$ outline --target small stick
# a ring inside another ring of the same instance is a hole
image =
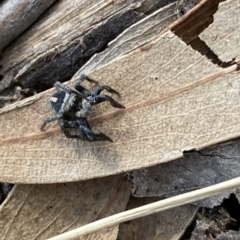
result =
[[[149,215],[169,209],[206,198],[216,195],[228,190],[233,189],[240,186],[240,177],[204,188],[186,193],[173,197],[143,206],[130,210],[113,215],[86,225],[70,231],[59,235],[47,240],[70,240],[75,239],[79,237],[96,231],[101,229],[115,225],[120,223]]]

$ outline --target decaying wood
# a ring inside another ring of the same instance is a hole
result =
[[[238,240],[240,238],[240,234],[239,231],[230,230],[229,232],[222,233],[218,236],[214,239],[216,240]]]
[[[4,89],[14,82],[17,82],[25,87],[32,85],[40,81],[47,83],[52,83],[58,80],[65,80],[70,78],[96,51],[100,51],[109,41],[116,37],[119,33],[138,20],[143,17],[142,14],[132,11],[141,5],[141,1],[128,0],[106,1],[81,1],[61,0],[56,3],[41,19],[24,34],[18,38],[15,42],[3,51],[1,59],[2,70],[4,77],[0,86],[0,90]],[[111,20],[109,24],[105,24],[110,18]]]
[[[70,230],[107,216],[112,215],[125,209],[130,193],[130,183],[124,180],[122,175],[116,176],[82,182],[50,185],[16,185],[7,199],[0,207],[0,218],[1,240],[15,240],[17,238],[22,240],[37,239],[45,239]],[[93,234],[90,234],[83,239],[116,239],[118,232],[118,225],[102,230]]]
[[[200,34],[200,38],[206,43],[223,62],[230,62],[236,59],[240,60],[240,42],[239,38],[240,34],[240,29],[239,25],[240,19],[240,4],[238,0],[233,0],[229,1],[225,1],[219,4],[219,10],[214,16],[214,21],[204,32]]]
[[[196,224],[196,226],[194,230],[191,235],[191,239],[189,240],[206,240],[206,232],[209,227],[209,225],[202,221],[197,221]]]
[[[137,22],[127,29],[118,37],[108,44],[108,48],[104,51],[94,55],[72,78],[77,78],[83,74],[88,72],[95,68],[99,68],[101,66],[110,62],[118,57],[122,56],[144,45],[157,38],[159,34],[163,31],[173,22],[178,18],[175,12],[176,8],[176,4],[172,3],[163,8],[156,11],[152,14]]]
[[[219,207],[211,210],[206,209],[199,212],[197,215],[196,225],[191,235],[191,236],[190,240],[203,240],[208,239],[229,240],[235,240],[239,239],[240,233],[239,235],[239,231],[233,231],[229,229],[234,229],[238,228],[238,222],[236,219],[232,218],[231,217],[224,207]]]
[[[176,4],[176,0],[163,0],[159,1],[153,0],[145,0],[147,1],[142,1],[141,5],[138,9],[138,11],[143,12],[145,12],[148,16],[151,12],[152,13],[158,10],[159,9],[163,8],[163,7],[168,5],[174,2],[174,4]]]
[[[17,0],[9,0],[3,2],[0,6],[0,52],[12,41],[17,37],[33,23],[55,0],[43,1],[45,0],[38,0],[34,1],[24,0],[19,1]]]
[[[200,0],[177,0],[177,12],[179,16],[182,16],[188,12],[195,6],[200,2],[202,1]]]
[[[161,213],[157,213],[149,216],[137,219],[119,225],[119,230],[118,239],[121,240],[129,239],[134,240],[167,240],[180,239],[187,228],[194,218],[198,210],[198,207],[189,204],[183,206],[172,209],[166,211]],[[142,206],[157,201],[157,198],[131,198],[127,206],[127,210]]]
[[[91,125],[97,125],[97,129],[112,137],[115,143],[91,143],[65,138],[57,126],[53,128],[49,126],[47,132],[40,132],[39,128],[45,116],[52,114],[49,105],[48,100],[53,90],[43,93],[42,98],[27,108],[23,108],[0,115],[1,132],[0,151],[2,155],[0,169],[3,173],[0,181],[30,183],[75,181],[109,175],[166,162],[183,156],[183,150],[199,149],[240,135],[238,118],[240,114],[238,110],[239,94],[238,74],[234,74],[236,65],[226,69],[222,69],[214,65],[207,59],[187,46],[171,32],[167,32],[156,40],[90,73],[89,76],[120,91],[122,97],[121,102],[126,106],[126,110],[120,110],[114,109],[107,104],[102,104],[92,113]]]
[[[12,104],[5,108],[0,109],[0,114],[6,113],[7,112],[14,111],[16,109],[28,106],[35,102],[39,99],[41,98],[41,94],[37,94],[39,95],[35,95],[31,97],[25,99],[19,102],[16,102]]]

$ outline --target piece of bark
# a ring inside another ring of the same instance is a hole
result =
[[[7,88],[15,81],[25,87],[32,85],[40,81],[46,84],[50,84],[58,80],[68,80],[96,51],[100,51],[110,41],[126,28],[143,17],[141,13],[134,12],[133,10],[141,5],[142,0],[119,0],[111,2],[101,1],[60,0],[49,9],[39,21],[3,51],[1,58],[2,71],[4,76],[0,86],[0,90]],[[109,25],[104,24],[111,18]]]
[[[46,1],[42,0],[31,1],[27,0],[8,0],[0,5],[0,52],[11,42],[36,21],[36,20],[44,11],[50,7],[55,0]]]
[[[238,74],[231,74],[237,69],[235,65],[226,69],[222,69],[216,66],[186,45],[171,32],[167,32],[156,40],[90,73],[89,76],[118,90],[122,96],[121,102],[126,106],[125,110],[114,109],[108,104],[101,104],[92,113],[90,124],[114,139],[114,143],[97,142],[93,143],[72,139],[67,139],[60,130],[58,126],[53,128],[49,125],[44,133],[39,130],[43,120],[47,116],[52,115],[49,105],[49,99],[54,90],[42,93],[40,99],[27,107],[0,115],[1,132],[0,149],[1,160],[0,169],[2,173],[0,180],[8,182],[41,183],[75,181],[109,175],[154,165],[172,160],[183,156],[183,151],[194,149],[200,149],[216,143],[240,136],[239,127],[239,87]]]
[[[133,187],[132,192],[135,197],[162,197],[166,198],[170,197],[219,183],[239,176],[240,166],[240,141],[229,142],[221,144],[202,150],[199,152],[194,152],[185,154],[185,157],[173,162],[163,164],[137,171],[133,171],[129,176],[133,182]],[[219,195],[194,203],[205,207],[212,208],[217,205],[220,205],[224,198],[227,198],[233,191],[229,191]]]
[[[240,188],[236,189],[235,194],[236,197],[239,203],[240,203],[240,189],[238,189]]]
[[[73,75],[86,61],[88,59],[97,52],[103,50],[108,42],[112,40],[127,28],[136,22],[143,18],[143,15],[131,10],[126,10],[119,13],[110,18],[103,22],[98,26],[84,34],[82,38],[82,43],[76,42],[76,41],[64,51],[60,53],[55,53],[56,56],[44,62],[42,60],[39,64],[38,59],[35,63],[31,62],[29,66],[23,68],[19,72],[15,77],[14,81],[18,82],[21,86],[26,87],[32,86],[41,81],[46,84],[53,84],[57,81],[62,81],[71,78]]]
[[[122,56],[147,43],[158,37],[158,35],[163,31],[173,22],[178,18],[175,12],[176,8],[176,4],[172,3],[163,8],[158,10],[152,14],[137,22],[127,29],[120,35],[118,37],[108,44],[108,48],[104,51],[100,53],[95,54],[74,76],[73,78],[77,78],[83,74],[88,72],[95,68],[99,68],[99,67],[112,61],[118,57]]]
[[[0,206],[2,203],[6,198],[10,192],[13,186],[12,184],[4,183],[0,183]]]
[[[123,240],[127,239],[136,240],[140,239],[143,240],[167,240],[180,239],[182,235],[186,229],[195,217],[198,210],[198,208],[189,204],[183,206],[168,210],[148,216],[120,224],[119,229],[118,239]],[[143,198],[139,199],[131,198],[127,206],[127,210],[142,206],[159,200],[158,198]]]
[[[87,32],[91,35],[91,29],[99,26],[99,22],[103,22],[111,17],[114,17],[117,13],[135,9],[138,11],[150,12],[166,3],[172,1],[157,1],[150,0],[114,1],[114,4],[106,4],[104,1],[96,3],[89,1],[82,1],[77,0],[73,1],[59,1],[51,8],[47,12],[34,27],[31,28],[22,36],[4,51],[2,61],[3,68],[1,73],[4,77],[0,85],[0,90],[7,88],[14,82],[16,82],[25,88],[38,82],[48,85],[58,80],[63,81],[72,77],[73,73],[81,67],[91,55],[87,54],[87,57],[82,56],[82,50],[88,53],[94,51],[88,51],[88,49],[84,49],[84,43],[83,38]],[[218,1],[205,1],[198,10],[182,21],[178,22],[170,28],[185,41],[185,34],[189,39],[196,38],[196,28],[198,34],[203,28],[210,24],[208,19],[212,19],[213,12],[212,9],[217,9]],[[133,18],[126,23],[126,25],[138,20]],[[190,33],[186,33],[183,29],[191,29]],[[122,19],[119,19],[117,25],[121,25]],[[99,34],[104,38],[105,32]],[[186,21],[189,26],[184,26]],[[191,24],[196,20],[197,24]],[[107,41],[103,44],[107,45]],[[81,24],[78,23],[81,19]]]
[[[190,240],[204,240],[208,239],[206,237],[206,232],[209,227],[209,224],[206,224],[203,220],[202,222],[201,220],[196,222],[196,226],[193,232],[192,232]]]
[[[141,6],[137,9],[138,11],[146,13],[148,15],[153,12],[158,10],[159,9],[163,8],[168,5],[171,5],[173,2],[176,7],[176,0],[147,0],[143,2],[142,2]]]
[[[52,185],[16,185],[7,199],[0,207],[0,218],[1,240],[5,239],[9,240],[13,239],[46,239],[102,218],[120,212],[124,210],[128,201],[130,193],[130,185],[121,175],[92,180],[84,182],[58,184]],[[88,235],[80,239],[116,239],[118,232],[118,226],[114,226]]]
[[[138,22],[129,28],[116,39],[109,44],[108,49],[101,53],[95,55],[74,75],[77,77],[95,68],[103,65],[114,59],[115,57],[123,55],[156,38],[158,33],[164,31],[167,27],[171,30],[188,44],[203,54],[210,55],[211,57],[210,49],[202,42],[198,41],[198,35],[208,26],[213,22],[213,15],[217,10],[219,1],[207,1],[205,0],[187,15],[177,21],[173,21],[177,19],[176,7],[175,3],[170,4]],[[148,11],[144,8],[147,2],[148,6],[149,4],[148,0],[141,4],[145,11]],[[158,3],[162,5],[162,1]],[[193,22],[198,23],[193,25]],[[141,6],[140,8],[137,10],[141,10]]]
[[[220,237],[219,239],[228,239],[227,237],[229,234],[230,240],[232,236],[234,240],[236,236],[236,235],[232,233],[230,229],[235,229],[239,228],[239,224],[237,220],[233,218],[233,215],[230,215],[226,208],[225,208],[221,206],[217,206],[219,207],[215,207],[212,209],[204,209],[206,208],[201,209],[201,211],[197,213],[197,218],[196,225],[191,235],[191,240],[206,239],[218,239],[218,237]],[[235,209],[229,206],[229,208],[233,211],[231,211],[237,218],[238,216],[238,209]],[[227,238],[221,238],[225,236]]]
[[[221,234],[216,237],[215,240],[239,240],[240,238],[240,233],[239,231],[235,231],[231,230],[230,231],[221,233]]]
[[[198,4],[186,14],[177,21],[171,24],[170,27],[171,30],[184,41],[188,44],[190,44],[197,38],[198,38],[200,33],[211,24],[214,20],[214,15],[218,9],[219,2],[223,1],[221,0],[210,1],[208,0],[203,0]]]
[[[176,10],[177,8],[177,13],[179,17],[182,16],[188,12],[200,2],[202,1],[200,0],[177,0],[177,5]]]

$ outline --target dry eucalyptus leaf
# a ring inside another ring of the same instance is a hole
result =
[[[184,11],[187,10],[188,12],[182,17],[172,24],[170,25],[170,29],[177,35],[187,43],[191,45],[194,49],[198,49],[200,47],[199,51],[203,53],[201,47],[202,47],[200,42],[198,41],[199,35],[202,31],[210,25],[214,20],[213,15],[214,17],[214,15],[218,9],[219,3],[223,0],[208,1],[210,0],[203,0],[190,10],[190,12],[187,6],[192,1],[198,1],[196,0],[183,0],[183,2],[185,6],[184,7]],[[186,4],[184,2],[189,2]],[[180,7],[181,9],[181,4]]]
[[[230,62],[236,58],[240,58],[240,40],[239,42],[240,34],[240,11],[239,0],[227,0],[229,1],[224,1],[219,5],[219,9],[214,16],[214,22],[206,29],[200,34],[200,38],[213,50],[223,62]]]
[[[130,195],[130,184],[120,175],[110,177],[92,180],[84,182],[71,183],[48,185],[16,185],[7,199],[0,207],[0,220],[1,240],[30,239],[46,239],[67,231],[71,230],[96,220],[124,211]],[[116,239],[118,232],[118,226],[114,226],[88,235],[80,239]]]
[[[214,19],[214,14],[217,12],[219,4],[222,0],[217,0],[211,1],[207,0],[203,0],[193,8],[177,21],[170,25],[170,29],[179,37],[186,43],[194,49],[204,55],[208,58],[214,63],[220,65],[220,61],[218,57],[214,54],[204,41],[199,38],[199,34],[201,34],[209,25],[213,23]],[[180,1],[180,5],[178,11],[181,16],[181,11],[188,11],[194,1],[195,3],[199,0],[186,0]]]
[[[236,66],[224,69],[219,68],[184,43],[169,30],[154,41],[89,73],[89,76],[118,90],[122,96],[121,102],[126,106],[125,110],[114,109],[109,103],[103,104],[94,109],[90,123],[94,130],[103,132],[113,139],[115,143],[97,142],[84,142],[77,139],[67,139],[60,130],[57,123],[53,125],[49,124],[44,133],[39,130],[44,118],[52,114],[49,105],[49,99],[54,90],[42,93],[41,98],[33,104],[14,111],[6,112],[0,115],[1,132],[0,143],[0,161],[1,181],[28,183],[41,183],[74,181],[110,175],[150,166],[176,159],[183,156],[183,150],[197,149],[240,136],[239,123],[240,112],[239,107],[239,75],[235,73]]]
[[[189,204],[168,210],[148,216],[123,223],[119,225],[119,230],[118,239],[121,240],[131,239],[132,240],[173,240],[180,239],[185,230],[192,221],[196,214],[198,207]],[[159,200],[158,198],[132,198],[131,197],[126,209],[130,209],[142,206]]]
[[[235,141],[233,142],[223,143],[198,152],[187,153],[184,158],[182,158],[176,161],[163,164],[137,171],[133,171],[131,174],[131,178],[133,182],[133,187],[132,191],[134,196],[139,197],[144,197],[148,196],[151,197],[155,196],[164,197],[170,197],[219,183],[239,176],[240,168],[240,141]],[[220,204],[224,198],[227,198],[232,191],[228,191],[219,195],[196,202],[195,204],[206,207],[212,208],[212,207]]]

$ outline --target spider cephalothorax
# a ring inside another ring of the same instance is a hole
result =
[[[85,79],[92,83],[98,83],[85,75],[82,75],[79,81],[75,85],[75,90],[70,88],[59,82],[55,82],[54,86],[60,90],[53,94],[50,100],[51,105],[55,115],[46,118],[41,127],[42,131],[46,124],[55,120],[59,120],[60,126],[66,137],[71,138],[81,138],[82,140],[93,141],[112,141],[112,139],[102,133],[94,133],[91,129],[87,121],[87,117],[91,111],[91,106],[105,101],[109,101],[112,106],[119,108],[125,108],[123,105],[117,102],[111,97],[107,95],[100,93],[104,90],[119,95],[119,93],[110,87],[106,85],[98,85],[94,88],[92,92],[89,91],[80,84]],[[79,135],[74,135],[69,132],[66,128],[78,128]]]

